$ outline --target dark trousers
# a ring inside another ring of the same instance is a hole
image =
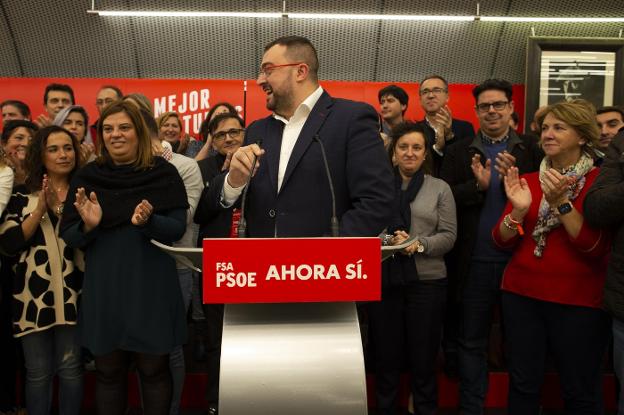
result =
[[[169,368],[169,355],[155,355],[117,350],[105,355],[95,356],[96,371],[96,410],[98,415],[125,415],[127,407],[127,387],[128,371],[132,358],[134,358],[139,375],[143,403],[144,415],[168,415],[170,410],[172,391],[172,380]]]
[[[381,415],[397,415],[397,397],[401,371],[403,367],[403,357],[406,350],[411,374],[411,390],[414,401],[414,413],[418,415],[435,414],[437,410],[437,385],[435,369],[436,358],[440,345],[446,297],[446,280],[420,281],[399,287],[384,287],[382,294],[382,301],[369,304],[370,341],[374,343],[376,378],[377,413]]]
[[[483,262],[473,260],[470,265],[470,270],[462,291],[458,358],[460,383],[460,408],[463,415],[483,415],[483,408],[488,386],[488,370],[487,357],[490,331],[494,306],[500,301],[500,288],[502,276],[506,262]]]
[[[599,309],[561,304],[538,300],[504,291],[502,301],[506,336],[509,346],[509,368],[510,380],[508,410],[508,415],[531,415],[540,413],[540,391],[543,380],[546,354],[550,351],[554,359],[560,378],[566,415],[593,415],[604,414],[602,394],[602,364],[607,347],[609,335],[610,320],[607,314]]]
[[[207,400],[210,405],[217,405],[219,396],[219,384],[220,362],[223,325],[224,304],[204,304],[203,309],[205,318],[206,332],[206,345],[207,385]]]

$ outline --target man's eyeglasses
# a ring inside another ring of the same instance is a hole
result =
[[[476,105],[477,110],[480,112],[484,113],[489,111],[491,106],[495,111],[500,111],[506,108],[506,106],[510,103],[507,101],[495,101],[497,102],[487,103],[483,103]]]
[[[298,63],[293,63],[274,65],[268,64],[260,68],[259,76],[265,75],[263,76],[267,77],[270,76],[274,70],[279,68],[286,67],[295,66],[305,63],[303,62],[296,62]]]
[[[112,103],[116,100],[108,98],[110,99],[103,99],[105,100],[99,99],[96,100],[96,104],[97,106],[108,105],[111,103]]]
[[[424,89],[419,91],[420,95],[423,96],[430,95],[428,94],[433,93],[435,95],[439,95],[447,92],[447,89],[445,88],[435,87],[437,88],[428,89]]]
[[[213,141],[216,142],[223,140],[228,136],[233,139],[236,139],[240,137],[245,130],[241,128],[242,129],[232,129],[224,131],[220,131],[214,134],[213,137]]]

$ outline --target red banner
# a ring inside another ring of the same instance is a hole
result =
[[[75,93],[76,103],[85,107],[90,115],[90,121],[93,122],[99,117],[95,105],[96,95],[101,86],[111,84],[120,87],[125,94],[139,92],[147,96],[153,104],[155,116],[167,111],[177,111],[182,117],[185,131],[193,136],[197,135],[201,122],[211,107],[218,102],[226,101],[238,108],[241,116],[246,116],[247,123],[268,115],[269,111],[265,108],[265,94],[256,84],[256,80],[191,80],[169,79],[105,79],[73,78],[0,78],[0,102],[9,99],[16,99],[24,102],[31,108],[33,119],[44,112],[43,96],[46,85],[50,83],[61,83],[70,85]],[[321,84],[332,96],[366,102],[379,109],[377,96],[378,91],[392,82],[367,82],[321,81]],[[471,121],[477,130],[478,122],[474,108],[474,99],[471,92],[474,86],[469,84],[450,84],[449,89],[449,104],[453,117]],[[422,120],[424,115],[419,102],[418,83],[395,83],[406,90],[410,98],[405,118],[413,120]],[[522,120],[524,108],[524,85],[514,85],[515,108]],[[245,99],[245,85],[247,92]]]
[[[282,303],[305,302],[371,301],[380,301],[381,289],[381,242],[379,238],[315,238],[235,239],[204,239],[203,250],[203,303]]]

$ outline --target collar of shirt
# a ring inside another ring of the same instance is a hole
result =
[[[295,122],[301,119],[306,119],[310,113],[312,109],[320,98],[323,92],[322,86],[320,86],[311,94],[298,106],[293,115],[289,120],[282,116],[275,113],[273,113],[273,117],[278,120],[283,122],[286,125],[291,122]]]
[[[481,131],[481,136],[482,142],[486,145],[490,145],[504,143],[510,138],[509,131],[505,136],[500,139],[496,140],[490,137],[489,137],[482,132]]]

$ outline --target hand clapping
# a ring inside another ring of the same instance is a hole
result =
[[[149,220],[153,211],[153,207],[147,200],[143,199],[136,207],[131,219],[131,224],[138,226],[144,226]]]
[[[568,198],[567,194],[569,187],[573,182],[573,178],[561,174],[556,169],[550,168],[542,173],[540,176],[540,182],[543,193],[546,200],[553,209],[566,202]]]
[[[477,181],[480,190],[484,190],[488,189],[490,181],[491,175],[491,160],[487,159],[484,167],[481,163],[481,157],[479,154],[475,154],[472,158],[471,163],[471,169]]]
[[[514,210],[512,215],[515,220],[521,221],[526,214],[532,202],[532,196],[526,180],[519,177],[519,171],[517,167],[511,167],[503,178],[504,186],[507,197]]]
[[[81,187],[77,189],[76,198],[74,205],[76,208],[84,223],[84,231],[88,232],[98,226],[102,218],[102,210],[97,199],[95,192],[90,193],[88,198],[86,194],[85,189]]]

